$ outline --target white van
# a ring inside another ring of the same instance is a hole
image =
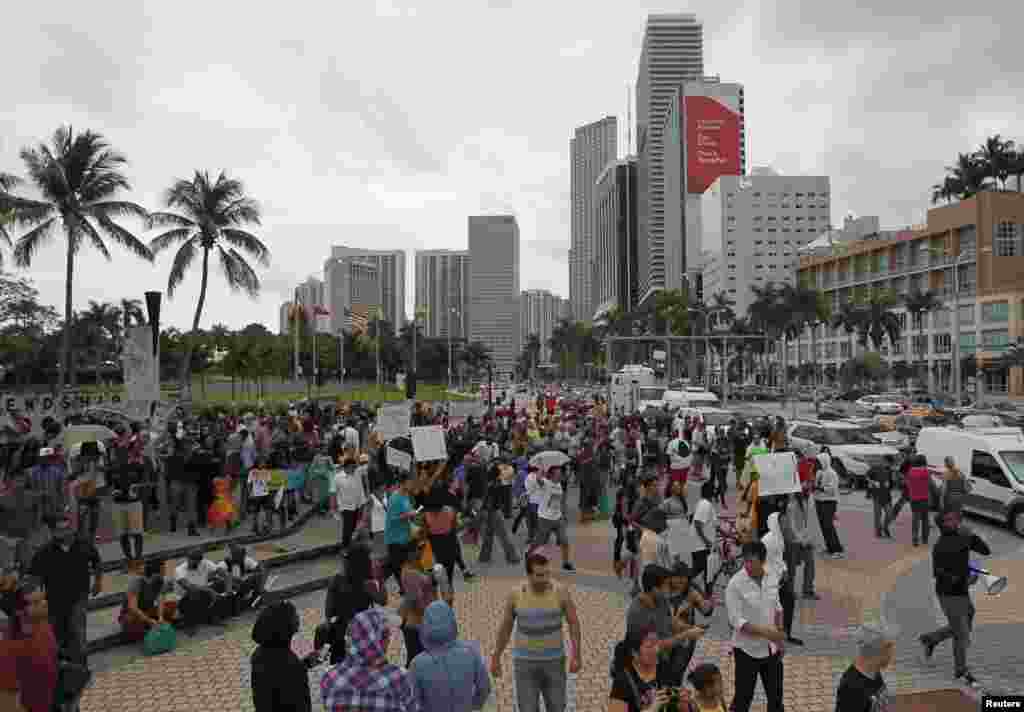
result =
[[[996,519],[1006,523],[1020,536],[1024,536],[1024,431],[1018,428],[983,428],[961,429],[953,427],[937,427],[921,429],[916,445],[917,452],[925,456],[934,473],[941,473],[946,456],[951,456],[971,485],[971,492],[965,497],[964,509],[972,513]]]
[[[720,402],[718,398],[714,393],[698,388],[687,388],[684,390],[666,390],[662,397],[662,401],[670,410],[674,411],[681,408],[714,407],[718,406]]]

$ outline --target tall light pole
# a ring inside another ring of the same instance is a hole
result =
[[[382,335],[380,330],[381,314],[382,310],[380,306],[377,306],[374,311],[374,316],[376,327],[376,377],[378,394],[383,384],[381,366],[381,353],[380,348]]]
[[[457,313],[455,307],[449,307],[448,312],[448,326],[447,330],[448,350],[448,391],[452,391],[453,387],[453,360],[452,337],[452,316]]]
[[[407,377],[407,384],[410,377],[412,380],[413,389],[410,394],[415,398],[415,389],[418,370],[417,335],[419,318],[427,314],[427,310],[421,307],[414,309],[412,324],[412,365],[411,372]]]

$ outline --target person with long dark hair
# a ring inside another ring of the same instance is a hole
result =
[[[669,687],[660,686],[657,678],[659,641],[654,629],[629,632],[626,637],[616,645],[611,668],[612,682],[608,706],[608,712],[642,712],[657,710],[668,702],[671,692]],[[687,712],[690,708],[689,693],[685,690],[680,690],[680,712]]]
[[[334,576],[328,588],[325,605],[325,616],[330,626],[330,661],[333,666],[345,657],[345,637],[349,624],[356,614],[376,604],[387,605],[387,591],[372,575],[370,551],[360,541],[347,550],[343,570]]]
[[[291,649],[292,638],[300,629],[300,619],[294,604],[289,601],[282,601],[262,610],[253,628],[252,638],[258,645],[251,657],[251,684],[255,712],[309,712],[313,709],[307,670],[318,662],[315,653],[304,660],[300,659]]]
[[[0,641],[0,701],[3,709],[20,710],[27,712],[50,712],[54,702],[57,684],[57,643],[53,629],[48,621],[48,603],[42,582],[33,576],[19,581],[14,593],[14,613],[7,640]]]

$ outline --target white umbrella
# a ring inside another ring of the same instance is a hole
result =
[[[566,454],[560,451],[555,451],[549,450],[538,453],[530,459],[529,464],[540,469],[548,469],[554,467],[561,467],[568,463],[570,459]]]

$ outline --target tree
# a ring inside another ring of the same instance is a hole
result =
[[[243,290],[253,298],[260,292],[260,280],[243,253],[264,266],[269,265],[269,250],[257,237],[243,228],[250,224],[261,225],[258,203],[246,196],[242,183],[221,173],[213,183],[208,173],[196,171],[191,180],[178,180],[167,191],[164,200],[166,208],[182,213],[158,212],[150,216],[150,228],[170,228],[153,239],[149,245],[155,255],[175,244],[179,244],[168,280],[168,297],[172,298],[198,254],[202,254],[200,291],[194,315],[191,336],[187,339],[186,354],[181,366],[180,382],[183,394],[190,388],[190,351],[194,345],[207,295],[210,253],[216,251],[228,286],[233,291]]]
[[[15,210],[4,202],[4,196],[17,185],[20,183],[20,179],[16,176],[4,172],[0,172],[0,247],[5,245],[9,249],[13,247],[13,243],[7,228],[11,224],[15,222]],[[0,270],[2,270],[4,263],[4,253],[0,249]]]
[[[952,181],[951,185],[957,188],[957,197],[961,199],[968,199],[984,189],[986,182],[986,168],[974,155],[959,153],[955,165],[945,167]]]
[[[526,339],[519,360],[519,369],[524,378],[530,377],[539,361],[542,345],[538,333],[530,333]]]
[[[117,342],[121,317],[119,309],[110,303],[90,300],[88,309],[78,315],[76,319],[76,326],[79,331],[82,343],[93,354],[94,366],[95,384],[99,385],[101,381],[101,373],[105,361],[109,360],[111,353],[111,346]]]
[[[782,289],[784,308],[789,317],[791,324],[796,328],[798,348],[800,335],[809,326],[811,333],[811,358],[812,368],[810,372],[814,376],[813,385],[817,387],[817,350],[816,331],[819,324],[828,323],[831,317],[831,305],[822,292],[816,289],[804,286],[793,287],[785,284]],[[817,392],[815,388],[815,403],[817,408]]]
[[[59,315],[51,306],[42,304],[38,300],[38,292],[27,278],[17,277],[0,272],[0,364],[13,374],[16,383],[29,383],[36,375],[47,377],[45,364],[52,364],[56,359],[56,345],[52,336],[60,323]]]
[[[122,334],[135,325],[143,325],[147,322],[143,309],[142,301],[138,299],[122,298],[120,301],[119,312],[121,320],[121,324]]]
[[[974,157],[985,170],[986,177],[991,177],[993,188],[998,182],[1005,191],[1005,184],[1010,174],[1010,167],[1011,161],[1014,156],[1014,142],[1010,140],[1003,140],[999,133],[988,137],[975,153]]]
[[[901,336],[901,327],[899,319],[892,310],[897,301],[888,293],[874,293],[859,308],[864,311],[864,321],[869,338],[877,353],[880,349],[887,336],[891,344],[895,344]]]
[[[926,351],[927,347],[924,335],[925,325],[925,315],[942,307],[942,301],[933,291],[922,291],[915,286],[904,299],[904,305],[908,312],[913,315],[913,320],[918,324],[919,332],[917,353],[918,360],[923,363],[926,359]],[[921,378],[921,373],[920,366],[917,375]],[[959,345],[954,346],[958,349]]]
[[[475,341],[467,344],[460,355],[460,359],[464,362],[474,377],[479,376],[487,367],[492,361],[490,350],[484,342],[480,341]]]
[[[49,241],[55,228],[62,227],[66,241],[64,326],[58,370],[58,388],[63,386],[71,354],[71,331],[73,320],[73,290],[75,259],[84,243],[88,243],[110,261],[111,255],[104,241],[104,236],[145,260],[152,261],[153,255],[149,247],[114,219],[124,217],[147,218],[147,212],[135,203],[113,198],[120,191],[128,191],[131,187],[122,170],[127,161],[125,157],[113,150],[100,134],[89,131],[77,134],[69,126],[56,129],[49,146],[41,143],[35,148],[25,148],[20,153],[31,181],[41,194],[42,201],[15,196],[5,190],[3,200],[8,210],[13,209],[15,224],[31,228],[18,239],[14,251],[15,262],[21,267],[29,267],[38,251]]]
[[[1015,151],[1008,157],[1007,166],[1008,173],[1016,178],[1017,190],[1018,193],[1022,192],[1022,183],[1024,183],[1024,146],[1020,150]]]
[[[958,197],[963,192],[963,187],[956,179],[951,176],[946,176],[941,183],[936,184],[932,186],[932,204],[936,204],[944,200],[947,204],[951,203],[954,197]]]

